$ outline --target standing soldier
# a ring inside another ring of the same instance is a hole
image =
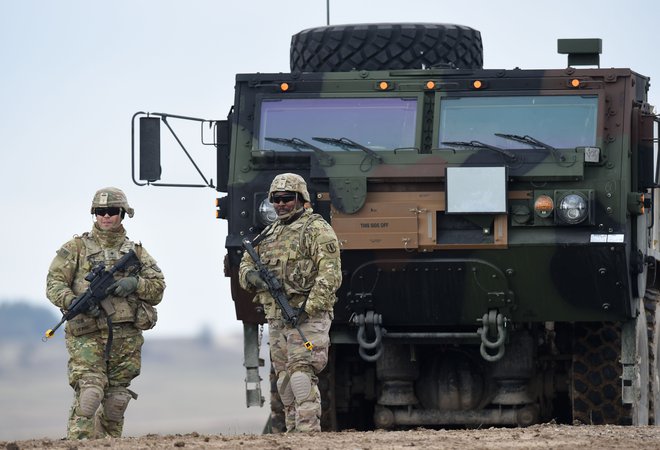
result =
[[[129,240],[121,222],[126,214],[133,218],[134,210],[129,206],[124,192],[114,187],[97,190],[92,202],[91,212],[96,217],[92,230],[70,240],[59,249],[50,266],[47,278],[47,298],[65,312],[76,297],[85,292],[90,283],[84,278],[94,267],[102,263],[108,268],[133,249],[141,262],[137,273],[115,272],[115,282],[106,291],[112,308],[94,308],[67,321],[65,341],[69,355],[68,370],[69,385],[76,391],[70,412],[67,431],[67,439],[121,437],[125,411],[131,397],[137,398],[136,394],[127,388],[140,371],[141,363],[142,331],[154,327],[156,319],[155,306],[162,300],[165,284],[163,275],[156,262],[140,244]],[[109,324],[113,328],[109,334]]]
[[[300,329],[313,346],[311,351],[306,348],[299,332],[283,321],[281,312],[247,252],[243,256],[239,269],[240,283],[244,289],[257,292],[254,301],[263,304],[269,327],[269,339],[272,364],[277,376],[277,387],[284,407],[287,432],[320,431],[321,401],[317,376],[325,367],[328,361],[329,331],[333,315],[333,306],[336,301],[335,293],[341,283],[341,267],[338,240],[330,225],[320,216],[307,207],[310,198],[305,181],[301,176],[289,172],[275,177],[270,186],[269,198],[278,216],[277,220],[260,234],[253,243],[261,260],[280,281],[289,299],[291,306],[301,311]]]

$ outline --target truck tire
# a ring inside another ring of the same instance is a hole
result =
[[[465,26],[449,24],[382,23],[372,24],[338,25],[306,29],[292,36],[290,52],[290,67],[292,72],[333,72],[359,70],[419,69],[441,66],[463,69],[477,69],[483,66],[483,52],[480,32]]]
[[[619,425],[631,425],[631,405],[623,405],[621,399],[621,380],[622,370],[620,362],[621,336],[621,328],[619,324],[611,323],[576,323],[574,331],[575,337],[571,380],[572,384],[571,396],[573,413],[573,421],[588,425],[612,424]]]
[[[572,385],[571,394],[573,414],[573,420],[585,424],[599,425],[604,424],[643,426],[649,424],[649,343],[647,329],[647,319],[644,310],[644,302],[640,301],[640,315],[636,318],[635,333],[635,360],[639,361],[639,377],[632,383],[639,397],[632,405],[622,403],[621,380],[622,373],[621,358],[621,344],[622,328],[620,323],[577,323],[574,330],[575,334],[573,360],[571,379]]]

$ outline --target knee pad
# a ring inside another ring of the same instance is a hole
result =
[[[94,384],[85,384],[80,387],[78,412],[82,417],[90,418],[94,416],[103,398],[104,393],[102,388]]]
[[[284,371],[279,374],[277,382],[277,389],[283,404],[286,406],[293,404],[294,400],[294,395],[291,384],[291,380]]]
[[[298,371],[292,374],[290,378],[290,383],[293,394],[297,403],[301,403],[306,400],[308,400],[312,392],[312,388],[311,377],[307,373]]]
[[[129,402],[132,397],[128,389],[120,387],[110,388],[104,402],[104,416],[108,421],[117,422],[121,421],[123,418]]]

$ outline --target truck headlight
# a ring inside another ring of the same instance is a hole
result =
[[[258,213],[261,221],[265,226],[273,222],[277,219],[277,214],[273,206],[270,202],[267,196],[260,204],[258,208]]]
[[[556,209],[556,216],[563,222],[569,224],[577,224],[583,222],[588,215],[588,209],[587,200],[582,195],[574,193],[570,193],[561,198]]]

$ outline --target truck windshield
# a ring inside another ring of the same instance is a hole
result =
[[[530,148],[523,144],[496,136],[495,133],[532,136],[537,139],[556,148],[570,148],[596,145],[598,96],[559,95],[559,96],[530,96],[442,98],[440,105],[438,141],[435,146],[444,147],[441,142],[458,141],[478,141],[505,149]]]
[[[417,98],[327,98],[297,99],[264,99],[261,104],[258,145],[260,150],[292,151],[291,147],[273,142],[273,138],[289,139],[293,137],[310,142],[327,152],[362,151],[315,140],[315,137],[333,138],[337,139],[346,138],[359,143],[373,150],[387,150],[415,147],[415,141],[417,122]]]

